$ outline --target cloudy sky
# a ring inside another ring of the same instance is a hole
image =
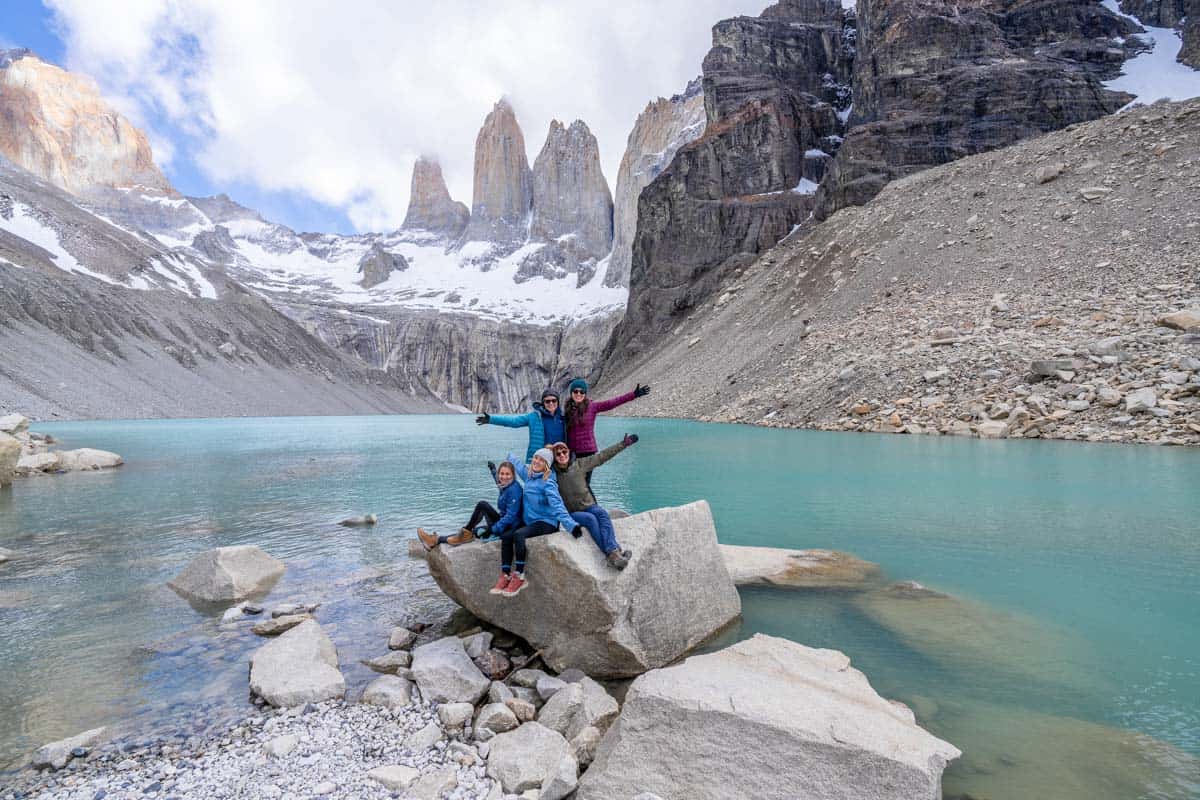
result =
[[[342,0],[5,0],[0,43],[28,46],[68,68],[93,75],[107,96],[149,133],[159,161],[178,188],[192,195],[224,191],[273,218],[304,230],[379,230],[398,226],[407,206],[412,162],[421,152],[439,155],[453,196],[470,205],[474,138],[484,117],[502,94],[511,98],[525,133],[531,164],[552,120],[584,119],[598,138],[606,176],[612,185],[632,123],[648,100],[680,91],[699,71],[714,21],[739,14],[758,14],[771,0],[611,0],[607,4],[588,0],[439,0],[435,2]]]

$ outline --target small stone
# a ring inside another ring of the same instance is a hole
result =
[[[408,650],[416,642],[417,634],[412,631],[402,627],[397,627],[392,630],[389,638],[388,647],[392,650]]]
[[[1086,187],[1079,189],[1078,193],[1081,198],[1089,202],[1095,202],[1110,194],[1112,190],[1105,187],[1094,187]]]
[[[368,778],[381,784],[386,788],[394,792],[399,792],[408,788],[420,775],[420,771],[411,767],[402,765],[390,765],[374,768],[367,773]]]
[[[1125,411],[1130,414],[1146,412],[1153,408],[1157,405],[1157,395],[1154,389],[1149,387],[1145,387],[1131,391],[1125,395]]]
[[[492,641],[492,634],[488,632],[481,632],[463,639],[463,644],[468,656],[473,659],[480,657],[490,649]]]
[[[941,367],[934,370],[925,371],[922,377],[925,382],[931,383],[939,381],[949,375],[949,369],[945,367]]]
[[[261,636],[276,636],[294,628],[306,621],[314,618],[308,614],[293,614],[267,619],[257,623],[251,628],[252,632]]]
[[[538,694],[544,701],[548,701],[556,693],[567,686],[566,682],[555,677],[545,676],[537,681],[536,689]]]
[[[519,723],[529,722],[535,719],[537,714],[537,708],[531,703],[523,699],[514,697],[504,701],[505,704],[515,716]]]
[[[328,781],[317,784],[313,789],[313,794],[317,796],[322,796],[331,794],[335,791],[337,787],[335,783]]]
[[[474,727],[476,731],[485,728],[497,733],[502,733],[514,729],[519,725],[520,721],[512,710],[504,703],[491,703],[482,707],[475,718]]]
[[[1054,180],[1060,176],[1066,168],[1066,165],[1061,163],[1055,163],[1039,167],[1035,172],[1035,179],[1038,184],[1044,184]]]
[[[240,607],[233,607],[228,609],[222,614],[221,621],[222,624],[227,624],[235,621],[245,615]]]
[[[439,800],[445,793],[453,791],[458,785],[457,770],[453,767],[447,767],[435,772],[427,773],[419,778],[416,782],[409,787],[408,794],[414,800]]]
[[[387,708],[401,708],[408,705],[412,702],[413,683],[405,678],[394,675],[383,675],[372,682],[364,691],[362,698],[362,703]]]
[[[1072,400],[1067,403],[1067,410],[1074,412],[1081,412],[1090,408],[1090,403],[1086,400]]]
[[[272,739],[263,746],[264,751],[270,756],[276,758],[281,758],[288,755],[295,750],[299,743],[300,737],[296,734],[289,734]]]
[[[461,731],[471,719],[474,712],[474,704],[467,702],[447,703],[438,706],[438,717],[445,729],[449,732]]]
[[[602,735],[599,729],[594,726],[586,726],[570,742],[573,753],[580,767],[586,767],[594,760],[595,754]]]
[[[409,667],[411,663],[411,653],[404,651],[392,651],[385,655],[375,658],[362,660],[361,663],[377,673],[394,675]]]
[[[996,439],[1001,438],[1006,438],[1008,429],[1007,423],[1000,421],[988,421],[979,424],[977,428],[978,435],[982,438]]]
[[[1102,386],[1097,391],[1097,400],[1101,406],[1114,407],[1120,405],[1123,395],[1119,391],[1107,386]]]
[[[422,752],[431,747],[443,738],[443,733],[441,728],[436,722],[430,722],[429,724],[409,737],[406,744],[409,748],[415,752]]]
[[[530,669],[526,668],[515,671],[511,677],[511,683],[517,686],[531,688],[535,688],[539,679],[548,676],[544,671],[536,669]]]
[[[512,689],[502,682],[498,681],[493,681],[489,688],[488,696],[489,702],[495,703],[500,702],[504,702],[515,697]]]

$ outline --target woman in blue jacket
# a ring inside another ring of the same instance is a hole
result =
[[[566,440],[565,420],[560,409],[560,400],[558,392],[551,388],[546,388],[542,393],[540,401],[533,404],[533,410],[526,414],[508,415],[494,415],[486,413],[477,416],[476,421],[478,425],[490,424],[513,428],[526,427],[530,430],[527,451],[523,463],[528,463],[536,451],[550,443]]]
[[[557,532],[560,524],[578,538],[582,533],[582,527],[571,517],[560,496],[555,475],[551,467],[553,457],[548,449],[542,448],[535,451],[528,468],[509,453],[508,460],[515,463],[517,473],[524,482],[521,527],[499,534],[502,544],[502,573],[491,593],[511,597],[523,590],[528,584],[525,574],[527,552],[526,539]]]
[[[521,522],[522,487],[515,479],[516,467],[509,461],[505,461],[497,468],[493,462],[488,462],[488,466],[499,490],[498,509],[485,501],[480,501],[476,506],[468,522],[458,533],[442,537],[418,527],[418,537],[428,551],[443,543],[455,546],[473,541],[476,537],[477,526],[486,520],[486,525],[479,534],[480,538],[499,535],[517,526]]]

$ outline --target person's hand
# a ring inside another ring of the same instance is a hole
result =
[[[488,460],[487,464],[489,471],[495,472],[496,468],[495,462]]]
[[[635,398],[639,398],[644,396],[650,393],[650,389],[649,385],[642,386],[640,383],[635,386],[634,394]]]
[[[636,434],[628,434],[628,433],[624,435],[623,444],[627,447],[632,445],[639,441],[639,436]]]
[[[571,533],[573,537],[577,539],[581,538],[583,531],[583,527],[577,524],[572,528]]]
[[[476,417],[476,425],[484,425],[490,423],[490,416],[487,412]]]

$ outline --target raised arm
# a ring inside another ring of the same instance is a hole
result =
[[[518,477],[523,481],[527,480],[528,473],[527,466],[522,459],[510,452],[507,456],[506,460],[513,464]]]
[[[528,414],[512,415],[504,415],[487,414],[480,416],[488,418],[482,424],[489,424],[502,426],[511,428],[528,427],[530,424],[530,418]]]
[[[590,471],[596,468],[610,460],[629,446],[636,442],[639,438],[635,435],[631,436],[627,434],[621,441],[593,455],[577,458],[577,462],[580,467],[586,471]]]
[[[591,403],[597,414],[616,408],[635,399],[637,395],[632,391],[627,393],[611,398],[605,400],[595,401]]]
[[[499,481],[496,466],[494,462],[488,460],[487,465],[492,477],[494,482],[499,486]]]

